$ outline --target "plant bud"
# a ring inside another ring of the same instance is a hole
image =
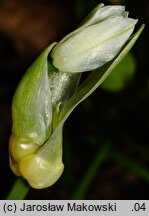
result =
[[[129,38],[133,31],[137,20],[132,19],[127,17],[128,13],[124,11],[124,6],[111,6],[101,7],[104,5],[100,5],[100,7],[97,7],[91,14],[85,23],[79,28],[73,32],[68,35],[54,47],[51,53],[51,57],[53,58],[53,64],[59,71],[64,72],[72,73],[88,71],[93,70],[100,67],[114,58],[118,54],[120,50]]]

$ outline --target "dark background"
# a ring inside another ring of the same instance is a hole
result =
[[[148,47],[149,2],[144,0],[140,1],[130,1],[112,0],[102,2],[106,4],[121,4],[126,5],[126,10],[130,11],[130,17],[140,19],[137,28],[143,23],[147,24],[144,31],[132,50],[133,55],[136,61],[136,67],[135,74],[128,84],[118,91],[107,91],[101,88],[95,91],[89,98],[76,108],[67,121],[64,128],[63,159],[65,166],[64,172],[60,179],[51,187],[43,190],[37,190],[31,189],[25,199],[149,199],[149,144],[148,140],[149,128],[149,96]],[[74,29],[90,10],[100,2],[96,0],[75,0],[71,1],[63,0],[1,0],[0,3],[0,183],[1,187],[0,194],[0,199],[5,199],[16,179],[9,167],[8,148],[8,143],[11,132],[11,103],[14,92],[21,78],[31,63],[46,46],[54,41],[59,41],[61,38]],[[99,165],[98,160],[101,155],[102,150],[106,145],[111,147],[110,153]]]

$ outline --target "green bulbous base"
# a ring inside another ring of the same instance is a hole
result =
[[[23,177],[27,180],[32,187],[36,189],[40,189],[48,187],[52,185],[58,180],[61,175],[63,171],[64,167],[63,162],[56,158],[53,160],[46,161],[38,155],[33,154],[29,156],[20,161],[19,165],[20,171],[21,172]]]
[[[32,143],[24,139],[21,139],[13,135],[11,135],[9,142],[9,150],[11,155],[16,162],[18,162],[23,158],[34,153],[38,151],[38,150],[41,146],[38,145],[34,143]]]

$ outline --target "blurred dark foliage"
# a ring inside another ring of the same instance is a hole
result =
[[[129,85],[119,92],[114,93],[104,91],[100,88],[74,111],[65,124],[64,133],[64,158],[65,170],[58,182],[48,189],[38,190],[31,189],[26,199],[71,199],[80,181],[90,165],[95,156],[98,149],[107,142],[108,142],[124,156],[136,161],[149,171],[149,160],[145,160],[143,156],[135,152],[130,146],[139,146],[140,150],[149,153],[148,139],[149,123],[149,85],[148,62],[148,55],[149,45],[148,41],[149,35],[148,27],[149,21],[149,2],[144,0],[140,1],[129,0],[123,1],[118,0],[114,1],[102,1],[106,4],[124,4],[129,12],[131,17],[140,19],[138,26],[145,22],[146,27],[143,33],[132,50],[137,62],[137,70],[134,78]],[[14,92],[21,78],[31,63],[44,48],[53,41],[58,41],[77,26],[81,20],[100,1],[94,0],[90,0],[86,2],[85,0],[75,0],[71,1],[65,0],[1,0],[0,3],[0,166],[1,170],[0,181],[1,188],[0,193],[0,199],[4,199],[11,188],[16,178],[11,171],[9,167],[8,146],[8,142],[11,131],[11,103]],[[148,199],[149,181],[145,179],[126,167],[113,160],[112,154],[104,163],[97,173],[86,192],[84,199]]]

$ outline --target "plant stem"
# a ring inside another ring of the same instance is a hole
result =
[[[7,200],[23,200],[26,196],[30,188],[28,184],[26,184],[26,182],[20,177],[18,177],[15,182],[10,192],[7,197]]]

